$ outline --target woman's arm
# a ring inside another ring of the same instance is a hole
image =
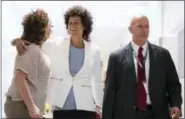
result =
[[[16,47],[16,49],[19,55],[20,55],[24,54],[27,50],[27,45],[30,45],[31,43],[27,41],[20,38],[15,38],[17,39],[13,39],[11,42],[11,45]]]
[[[16,85],[20,94],[21,97],[26,105],[28,109],[28,110],[32,110],[35,106],[35,104],[32,97],[29,89],[28,84],[26,78],[27,80],[27,74],[24,72],[20,70],[17,70],[16,72],[15,79]]]
[[[15,74],[14,79],[15,77],[15,83],[18,90],[20,94],[21,99],[23,100],[28,109],[30,117],[33,118],[39,118],[41,117],[39,108],[38,108],[34,102],[34,99],[32,97],[31,91],[30,91],[28,83],[28,79],[30,82],[34,82],[34,80],[39,80],[37,79],[38,75],[38,64],[40,61],[40,54],[38,46],[34,45],[30,45],[28,48],[28,50],[25,54],[21,55],[17,55],[16,57],[15,66]]]
[[[101,63],[100,50],[98,49],[95,55],[94,59],[95,61],[94,60],[93,70],[91,81],[93,93],[94,100],[98,108],[99,106],[100,110],[102,108],[103,94],[103,87],[101,87],[101,70],[102,72],[101,67]]]
[[[16,40],[17,39],[13,39],[11,42],[11,45],[14,46],[15,46],[16,42],[15,44]]]

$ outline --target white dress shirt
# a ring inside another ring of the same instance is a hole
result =
[[[142,46],[143,50],[142,52],[143,56],[144,57],[146,53],[147,53],[146,57],[147,55],[145,62],[145,70],[146,82],[143,83],[147,94],[147,104],[151,104],[151,100],[150,100],[148,87],[149,77],[149,66],[150,68],[149,59],[150,61],[149,57],[148,44],[148,42],[147,42]],[[136,76],[138,75],[137,72],[137,61],[136,56],[137,58],[139,47],[141,46],[136,45],[132,40],[131,44],[133,48],[134,52],[133,54],[134,62],[135,66]]]

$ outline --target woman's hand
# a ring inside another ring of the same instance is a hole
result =
[[[35,105],[32,106],[32,107],[27,110],[29,110],[29,114],[31,118],[43,118],[40,112],[40,109]]]

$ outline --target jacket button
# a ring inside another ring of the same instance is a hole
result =
[[[133,106],[133,109],[136,110],[136,106]]]

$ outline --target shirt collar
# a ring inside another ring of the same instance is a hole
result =
[[[138,54],[138,51],[140,46],[139,46],[132,41],[131,44],[134,51],[134,52]],[[146,41],[144,45],[142,47],[143,49],[142,53],[145,54],[147,50],[148,46],[148,42]]]

